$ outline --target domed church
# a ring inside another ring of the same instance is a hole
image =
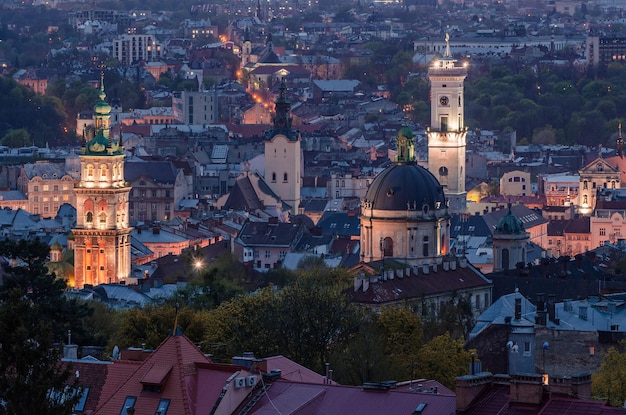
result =
[[[432,173],[417,164],[414,155],[415,138],[409,127],[404,127],[397,133],[397,155],[393,165],[381,172],[370,185],[365,197],[362,201],[362,213],[360,217],[361,235],[361,262],[376,261],[390,257],[412,265],[438,264],[442,262],[442,256],[449,252],[449,230],[450,216],[448,210],[448,203],[442,186]]]

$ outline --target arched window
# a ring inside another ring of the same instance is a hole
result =
[[[583,183],[583,189],[586,190],[588,189],[588,182],[586,179]]]
[[[392,238],[388,237],[387,237],[383,239],[382,244],[381,250],[383,251],[383,256],[386,257],[393,257],[393,242]]]
[[[86,213],[86,223],[89,224],[93,223],[93,213],[91,211]]]
[[[276,173],[274,172],[272,172],[272,182],[276,182]]]
[[[87,176],[89,177],[93,177],[94,173],[94,169],[92,165],[88,165],[87,168]]]
[[[583,204],[587,204],[588,202],[588,197],[587,195],[583,195]]]
[[[422,254],[424,257],[428,257],[429,255],[429,238],[428,236],[424,236],[423,239],[423,250]]]
[[[98,216],[99,216],[99,222],[100,226],[106,226],[107,218],[107,216],[105,212],[101,212]]]
[[[501,254],[501,265],[503,270],[508,270],[511,268],[510,267],[509,260],[510,262],[509,255],[509,251],[507,248],[503,248]]]
[[[289,173],[285,172],[283,177],[283,181],[286,182],[288,181],[288,174]]]
[[[101,165],[100,168],[100,176],[104,178],[107,174],[107,166],[105,165]]]

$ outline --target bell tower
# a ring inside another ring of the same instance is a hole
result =
[[[104,86],[102,73],[100,91],[100,100],[94,107],[96,131],[94,138],[84,144],[79,153],[81,176],[80,182],[75,186],[77,217],[76,228],[72,230],[75,241],[74,247],[75,263],[75,288],[82,288],[86,284],[96,285],[106,283],[118,283],[126,280],[131,274],[131,228],[128,223],[128,201],[131,188],[124,179],[124,148],[110,136],[110,119],[111,107],[105,100]]]
[[[446,33],[446,48],[442,58],[433,62],[427,71],[431,86],[430,94],[431,104],[431,126],[427,129],[428,143],[428,170],[436,177],[443,187],[449,204],[449,212],[454,213],[464,213],[466,208],[465,169],[466,137],[467,129],[464,123],[464,80],[467,75],[467,65],[457,65],[457,61],[451,57],[449,42],[449,35]]]
[[[297,214],[301,199],[302,152],[301,147],[300,132],[292,128],[292,119],[290,115],[291,106],[287,96],[287,87],[283,79],[280,86],[280,92],[275,104],[275,114],[272,128],[266,132],[264,149],[265,153],[265,180],[273,191],[287,204],[291,207],[291,214]]]

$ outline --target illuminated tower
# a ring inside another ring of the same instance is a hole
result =
[[[431,85],[431,126],[427,129],[428,141],[428,169],[440,182],[449,201],[449,207],[450,213],[465,213],[466,205],[465,172],[466,136],[467,130],[464,124],[464,80],[467,75],[467,66],[459,66],[450,54],[449,41],[449,35],[446,35],[446,47],[444,55],[440,60],[435,61],[428,70],[428,74]]]
[[[131,188],[124,180],[124,148],[110,136],[110,119],[111,107],[105,100],[104,83],[101,75],[100,100],[94,107],[96,135],[82,147],[79,155],[81,167],[81,181],[75,186],[77,217],[77,226],[72,231],[75,238],[75,288],[81,288],[86,284],[96,285],[104,283],[116,283],[124,281],[129,277],[131,270],[131,247],[130,234],[132,229],[128,224],[128,201]]]

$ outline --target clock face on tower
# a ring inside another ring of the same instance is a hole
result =
[[[447,106],[449,103],[449,98],[447,96],[444,96],[440,97],[440,104],[443,106]]]

